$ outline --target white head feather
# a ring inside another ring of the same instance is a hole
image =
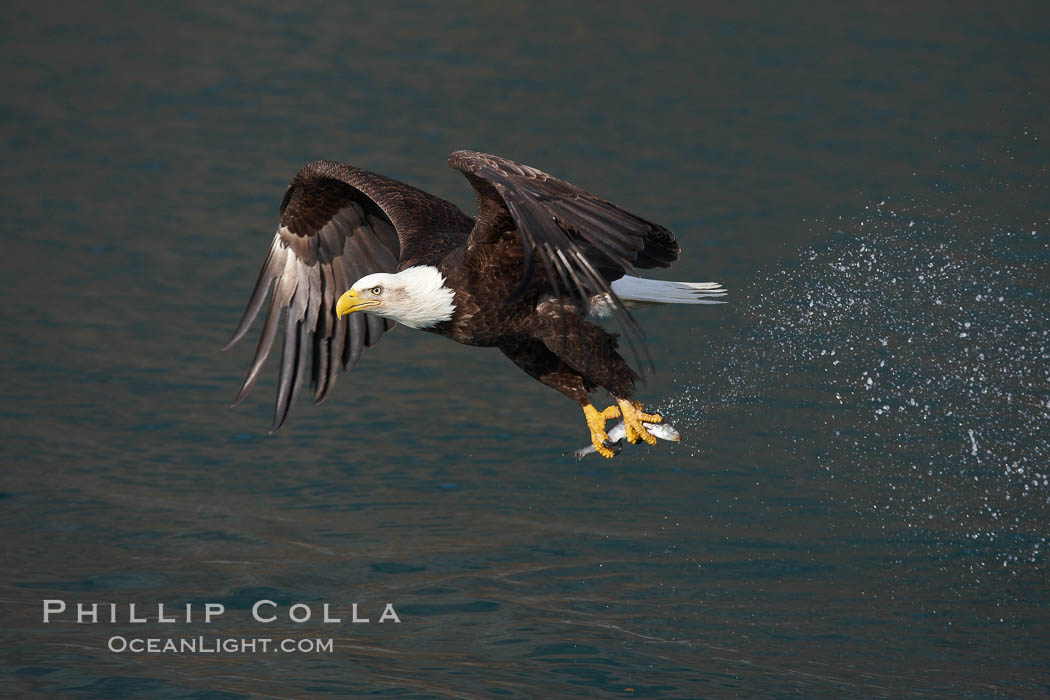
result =
[[[360,298],[381,302],[365,310],[369,313],[385,317],[412,328],[430,328],[443,321],[450,320],[455,308],[453,303],[454,291],[444,286],[445,279],[437,268],[430,266],[414,266],[395,274],[385,273],[376,273],[365,276],[353,284],[351,288]]]

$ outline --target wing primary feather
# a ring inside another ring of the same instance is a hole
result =
[[[334,321],[334,279],[331,264],[322,263],[320,273],[320,308],[314,338],[314,360],[311,366],[312,381],[315,387],[314,399],[315,403],[319,403],[327,392],[329,377],[328,367],[330,359],[330,347],[333,339]]]
[[[307,268],[307,285],[308,297],[306,298],[303,318],[307,332],[314,334],[319,326],[323,311],[321,307],[322,300],[321,273],[320,265],[316,264]]]
[[[320,312],[321,272],[321,267],[320,262],[306,266],[309,295],[305,302],[304,317],[307,321],[308,330],[313,331]],[[314,238],[311,242],[310,248],[315,256],[319,253],[318,239]]]
[[[538,241],[537,234],[546,234],[550,225],[551,217],[538,203],[528,200],[513,190],[498,186],[498,190],[508,204],[508,208],[518,225],[519,237],[524,231],[529,241],[531,248],[535,253]],[[543,240],[548,243],[550,236],[545,235]]]
[[[534,272],[534,257],[537,251],[537,241],[533,232],[541,230],[543,225],[536,215],[529,203],[512,190],[497,184],[496,189],[503,199],[518,225],[518,233],[523,246],[525,256],[523,276],[518,286],[507,299],[508,304],[522,298],[530,283]],[[541,253],[539,257],[549,276],[552,271]]]
[[[622,246],[615,246],[615,242],[603,236],[595,236],[588,227],[582,226],[580,222],[575,222],[557,219],[559,226],[563,229],[569,229],[576,233],[578,237],[623,268],[629,272],[633,267],[633,258],[637,251],[633,248],[626,248]]]
[[[305,383],[305,377],[307,360],[309,353],[307,352],[312,332],[308,323],[300,322],[298,327],[299,333],[296,372],[290,398],[285,410],[285,415],[280,422],[283,423],[291,408],[295,403]]]
[[[329,392],[333,389],[338,377],[338,371],[341,363],[341,359],[346,340],[346,318],[337,320],[332,339],[329,345],[328,374],[325,391],[316,402],[321,403],[326,399]]]
[[[621,216],[618,217],[599,208],[594,207],[595,201],[589,201],[590,207],[578,200],[565,200],[557,204],[557,209],[570,214],[580,223],[585,225],[579,227],[578,232],[590,241],[592,237],[587,235],[592,229],[601,231],[602,237],[593,237],[597,240],[612,240],[617,242],[626,250],[635,252],[641,248],[637,233],[645,230],[629,225],[636,222]],[[631,231],[633,235],[629,235],[626,231]]]
[[[348,336],[348,341],[343,351],[343,365],[346,370],[352,369],[358,362],[362,354],[364,347],[364,338],[366,331],[366,323],[363,314],[357,313],[347,316],[348,322],[347,330]]]
[[[249,371],[243,384],[232,405],[236,406],[242,402],[257,380],[260,371],[271,351],[276,335],[281,313],[288,305],[297,288],[298,279],[295,273],[295,257],[286,253],[284,270],[276,282],[271,297],[271,303]]]
[[[640,369],[651,371],[655,368],[645,340],[644,331],[620,300],[618,295],[612,290],[611,286],[581,251],[576,251],[575,255],[583,271],[597,284],[600,291],[608,295],[612,304],[617,323],[624,332],[623,335],[627,341],[629,350],[638,363]]]
[[[311,381],[314,388],[314,403],[321,403],[327,391],[327,384],[329,376],[328,368],[331,338],[318,338],[315,332],[313,347],[313,361],[311,365]]]
[[[252,324],[266,299],[271,284],[285,263],[286,249],[281,248],[279,234],[276,234],[274,238],[269,252],[258,277],[249,302],[232,336],[222,348],[223,351],[228,350],[244,336]]]
[[[346,318],[336,318],[329,347],[328,376],[325,392],[316,400],[321,403],[326,397],[328,392],[333,388],[337,378],[343,350],[346,340]],[[345,278],[344,266],[341,259],[335,258],[331,266],[334,287],[332,296],[335,298],[348,288]]]
[[[637,361],[640,373],[647,372],[651,373],[655,372],[655,366],[645,340],[644,332],[633,322],[633,318],[625,311],[616,315],[617,323],[623,331],[623,336],[627,341],[628,347],[631,354]]]
[[[279,429],[288,415],[293,386],[295,379],[299,348],[298,322],[290,312],[287,318],[285,333],[284,346],[282,353],[278,392],[273,422],[270,432],[274,433]]]
[[[365,316],[367,331],[367,336],[365,339],[365,346],[370,347],[379,341],[386,329],[384,319],[375,315],[366,313]]]
[[[281,310],[275,291],[271,301],[271,305],[249,370],[243,383],[231,406],[235,407],[242,402],[256,382],[260,371],[270,352],[276,335],[278,322]]]
[[[324,312],[321,306],[322,300],[322,274],[320,262],[318,257],[318,262],[308,267],[308,287],[309,295],[306,301],[306,305],[304,321],[300,328],[301,341],[299,359],[303,367],[309,359],[312,368],[310,373],[312,380],[316,367],[315,363],[318,347],[322,341],[319,331]],[[302,371],[298,371],[296,384],[292,399],[292,405],[304,381],[305,377]],[[319,252],[318,239],[314,238],[311,248],[316,256]]]
[[[588,289],[566,257],[564,251],[557,250],[557,263],[566,271],[571,278],[579,296],[578,300],[574,299],[578,310],[574,317],[580,338],[586,338],[585,320],[587,300],[590,295]],[[589,375],[591,368],[591,359],[589,353],[585,353],[585,361],[583,371],[584,375]]]
[[[344,370],[349,370],[355,366],[360,357],[364,347],[364,336],[366,332],[366,325],[362,314],[354,313],[344,317],[347,322],[346,329],[346,340],[342,354],[342,362]],[[352,257],[344,256],[343,261],[345,267],[347,280],[353,279],[355,281],[361,277],[360,270]],[[351,247],[351,241],[347,241],[347,249]]]
[[[544,243],[539,256],[541,262],[554,289],[555,297],[558,301],[559,337],[559,347],[562,355],[566,354],[568,339],[568,327],[567,312],[564,306],[566,301],[571,302],[571,286],[560,267],[556,258],[552,255],[549,244]],[[562,284],[565,288],[565,292],[562,292]]]
[[[301,265],[296,268],[297,278],[296,290],[291,299],[286,318],[285,340],[280,369],[278,393],[273,424],[270,432],[276,432],[284,422],[291,407],[301,375],[301,367],[305,365],[305,350],[300,326],[308,332],[305,327],[310,295],[310,270]]]

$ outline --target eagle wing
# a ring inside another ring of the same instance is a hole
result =
[[[464,240],[473,222],[451,203],[386,177],[330,161],[321,161],[308,165],[295,176],[282,201],[280,224],[240,323],[224,349],[230,348],[244,336],[263,306],[271,289],[269,308],[251,366],[233,405],[240,403],[254,385],[275,341],[282,312],[286,312],[284,341],[273,424],[274,432],[283,424],[305,380],[308,360],[312,360],[310,372],[315,402],[322,402],[334,385],[340,364],[347,371],[357,363],[365,347],[373,346],[394,322],[367,314],[354,314],[338,319],[335,310],[337,298],[363,276],[377,272],[393,272],[418,260],[441,255]]]
[[[672,233],[663,227],[641,218],[571,184],[529,166],[493,155],[461,150],[451,154],[449,164],[467,177],[476,192],[479,208],[470,242],[492,240],[508,230],[516,229],[522,243],[525,260],[521,281],[511,300],[523,294],[533,280],[536,258],[540,261],[554,296],[567,300],[585,310],[589,300],[597,295],[607,295],[614,314],[633,346],[644,338],[641,329],[611,287],[611,283],[635,268],[667,267],[678,258],[680,249]]]

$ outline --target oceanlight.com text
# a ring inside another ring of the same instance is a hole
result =
[[[107,647],[113,653],[152,654],[172,653],[177,654],[214,654],[218,653],[233,654],[268,653],[311,653],[315,654],[332,653],[334,649],[334,640],[330,638],[286,638],[282,639],[264,638],[244,638],[230,637],[226,638],[209,636],[155,638],[135,637],[127,637],[116,635],[108,638]]]

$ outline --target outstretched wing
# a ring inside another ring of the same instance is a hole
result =
[[[270,294],[269,308],[251,366],[233,405],[239,404],[253,387],[275,341],[282,312],[286,312],[284,341],[272,431],[280,428],[306,379],[308,363],[316,402],[322,401],[333,388],[339,367],[349,370],[356,364],[365,348],[375,344],[394,323],[374,315],[354,314],[338,319],[334,309],[339,296],[363,276],[376,272],[395,272],[406,258],[438,253],[454,243],[449,235],[427,238],[427,229],[469,230],[470,220],[450,203],[389,178],[333,162],[321,161],[308,165],[295,176],[282,201],[280,225],[240,323],[224,349],[228,349],[245,335]]]
[[[536,169],[504,158],[470,151],[456,151],[450,155],[449,165],[465,174],[477,193],[479,209],[470,242],[490,240],[507,230],[516,229],[523,245],[525,261],[521,282],[511,298],[524,293],[533,280],[536,258],[540,261],[553,295],[570,301],[580,309],[586,309],[588,300],[596,295],[608,295],[615,318],[619,319],[629,341],[643,339],[642,331],[611,287],[611,283],[636,267],[667,267],[677,259],[680,249],[672,233],[663,227],[632,214],[607,201]]]

